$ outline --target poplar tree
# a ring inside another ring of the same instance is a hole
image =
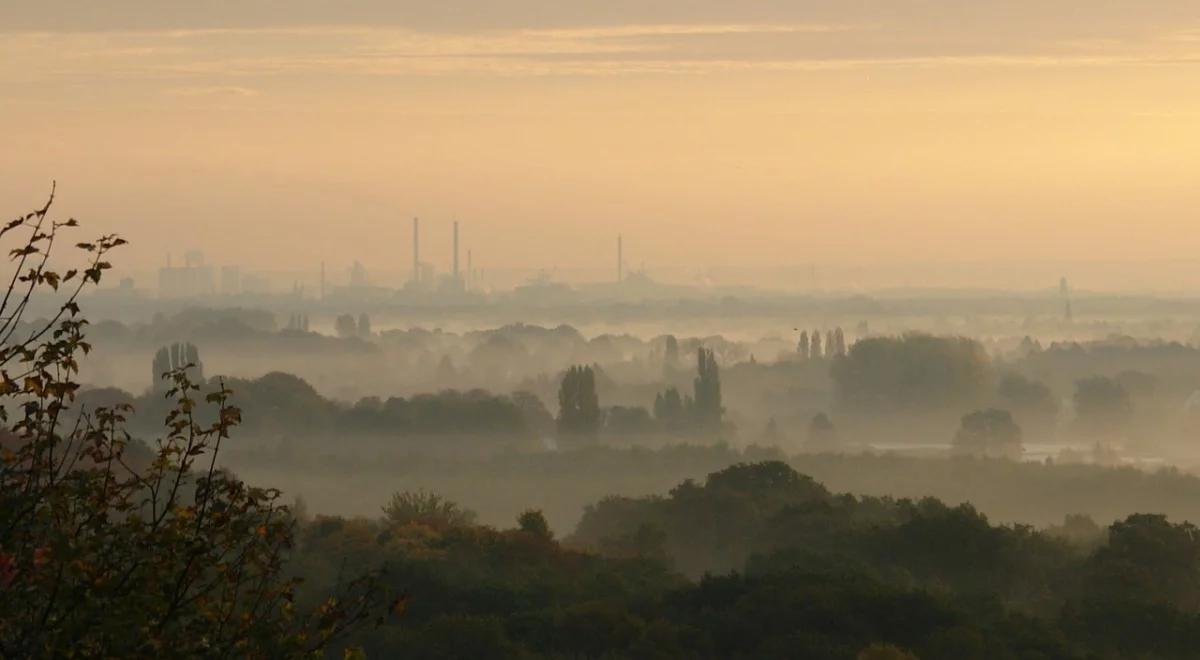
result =
[[[702,428],[715,429],[720,427],[723,414],[722,400],[719,371],[712,349],[699,348],[697,352],[698,368],[698,374],[694,381],[694,401],[696,420]]]
[[[575,365],[569,368],[562,379],[559,392],[559,406],[558,427],[560,433],[574,435],[594,435],[599,429],[601,416],[595,385],[595,375],[592,367]]]

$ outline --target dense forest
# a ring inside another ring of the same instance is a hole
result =
[[[404,623],[353,637],[369,654],[385,657],[403,653],[432,658],[510,657],[995,658],[1193,657],[1200,604],[1200,544],[1195,527],[1156,515],[1132,515],[1104,529],[1085,517],[1069,517],[1060,525],[1039,531],[1024,525],[996,526],[969,505],[950,506],[932,498],[910,500],[837,494],[779,462],[738,464],[711,474],[702,482],[684,481],[666,494],[642,498],[607,498],[590,507],[574,534],[556,541],[538,510],[525,511],[506,529],[475,525],[464,510],[433,495],[407,492],[375,518],[318,517],[301,520],[295,569],[312,579],[313,594],[346,557],[355,565],[388,565],[388,580],[405,593]]]

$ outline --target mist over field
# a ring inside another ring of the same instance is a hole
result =
[[[0,658],[471,658],[1190,659],[1200,656],[1200,281],[1196,136],[1200,136],[1200,6],[1178,0],[1131,2],[691,2],[241,2],[19,1],[0,4],[0,190],[5,291],[0,296]]]
[[[1104,488],[1105,480],[1168,474],[1182,484],[1200,463],[1195,444],[1200,356],[1188,301],[1117,296],[1071,299],[1070,292],[1036,297],[963,295],[889,298],[748,294],[743,298],[679,300],[622,295],[617,283],[609,302],[547,304],[530,315],[572,317],[578,324],[497,323],[521,307],[511,293],[481,294],[451,290],[410,312],[415,319],[404,325],[405,291],[390,303],[367,303],[350,287],[316,300],[284,296],[270,307],[242,307],[220,296],[142,321],[95,320],[88,334],[96,350],[81,361],[82,401],[133,403],[132,427],[152,434],[165,408],[162,355],[185,347],[197,377],[227,383],[245,414],[236,443],[228,447],[225,462],[241,476],[283,487],[315,513],[372,516],[394,490],[430,489],[481,512],[486,523],[502,526],[540,493],[553,492],[553,527],[568,534],[588,505],[608,494],[649,495],[751,456],[789,461],[803,472],[853,492],[904,497],[934,496],[972,504],[999,521],[1047,525],[1076,512],[1109,521],[1147,507],[1165,511],[1175,503],[1138,501]],[[1031,500],[1029,479],[1051,489],[1056,472],[1095,479],[1090,496],[1074,497],[1065,486]],[[571,368],[586,370],[582,428],[568,430]],[[698,372],[710,358],[719,398],[709,404]],[[670,333],[672,327],[710,330],[704,335]],[[130,292],[129,306],[154,306]],[[606,310],[609,321],[581,320]],[[612,462],[610,469],[594,471],[593,461]],[[979,481],[978,470],[997,476]]]

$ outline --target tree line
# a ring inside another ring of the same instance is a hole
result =
[[[342,561],[389,565],[387,582],[404,593],[405,616],[398,625],[360,631],[349,639],[375,657],[406,653],[429,658],[508,657],[883,658],[1188,658],[1194,653],[1200,604],[1200,535],[1193,526],[1156,515],[1132,515],[1103,529],[1082,516],[1041,532],[1025,526],[994,525],[969,505],[949,505],[935,499],[907,500],[837,494],[778,461],[733,465],[698,482],[684,481],[663,497],[605,499],[589,510],[573,535],[556,540],[538,510],[528,509],[502,528],[479,526],[463,508],[427,492],[399,492],[375,518],[314,517],[302,521],[296,570],[314,579],[305,598],[318,598]]]
[[[596,389],[596,372],[599,367],[578,364],[568,368],[561,381],[559,395],[558,432],[568,438],[597,437],[602,431],[614,434],[686,434],[707,438],[718,437],[725,428],[719,367],[713,350],[701,347],[697,349],[697,374],[693,380],[693,394],[681,396],[677,388],[672,387],[656,394],[651,413],[644,407],[615,406],[605,409],[601,407]]]

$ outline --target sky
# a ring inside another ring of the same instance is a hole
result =
[[[1055,286],[1054,272],[1075,267],[1097,287],[1179,285],[1182,264],[1200,254],[1200,4],[1193,1],[962,0],[608,0],[279,1],[9,0],[0,4],[0,199],[12,217],[39,204],[57,179],[61,209],[95,232],[117,231],[132,242],[117,263],[132,272],[147,271],[192,248],[247,270],[343,271],[356,259],[384,278],[403,278],[410,260],[410,218],[422,217],[427,260],[447,267],[451,220],[461,220],[463,244],[480,268],[602,273],[613,268],[615,235],[624,234],[630,265],[687,282],[722,273],[770,272],[775,284],[805,286],[809,264],[857,276],[854,286],[920,285]],[[1170,268],[1095,266],[1163,262]]]

